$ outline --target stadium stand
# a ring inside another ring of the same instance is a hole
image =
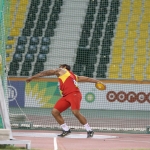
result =
[[[91,77],[114,79],[128,79],[145,80],[150,78],[148,74],[147,67],[149,63],[149,46],[150,48],[149,39],[149,21],[148,16],[150,16],[149,10],[150,2],[147,0],[128,0],[124,1],[116,0],[85,0],[81,1],[75,0],[73,2],[60,0],[46,0],[42,1],[38,0],[31,0],[31,2],[13,0],[12,3],[13,7],[10,8],[12,19],[11,24],[10,36],[8,37],[6,49],[7,53],[7,61],[10,66],[9,75],[16,76],[32,75],[45,69],[51,69],[57,67],[59,64],[66,63],[70,64],[74,72],[79,75],[85,75]],[[138,66],[143,68],[138,72],[137,70]],[[18,6],[22,4],[22,8]],[[28,65],[30,69],[26,69]],[[39,70],[37,66],[41,66]],[[140,76],[140,71],[143,71]]]

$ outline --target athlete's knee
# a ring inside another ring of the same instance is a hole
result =
[[[57,109],[53,108],[51,112],[52,115],[55,116],[59,115],[60,113]]]
[[[79,110],[72,110],[72,112],[76,117],[80,116],[80,114]]]

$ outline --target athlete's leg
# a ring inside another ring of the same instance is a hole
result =
[[[52,110],[52,112],[51,112],[54,117],[56,120],[60,125],[64,124],[64,120],[62,116],[61,117],[61,112],[65,111],[66,109],[70,107],[70,103],[66,101],[64,97],[63,97],[59,99]]]
[[[87,123],[87,121],[85,117],[81,114],[79,110],[72,110],[72,112],[76,118],[77,118],[82,125],[88,124]]]

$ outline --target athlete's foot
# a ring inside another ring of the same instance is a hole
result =
[[[60,137],[64,137],[71,133],[70,129],[67,131],[65,131],[63,130],[62,134],[58,135]]]
[[[87,134],[87,138],[89,138],[93,137],[94,133],[94,131],[88,131]]]

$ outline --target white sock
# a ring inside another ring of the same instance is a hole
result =
[[[92,131],[92,130],[88,123],[83,126],[85,127],[87,131]]]
[[[69,129],[69,128],[66,124],[66,123],[62,124],[61,126],[64,131],[68,131]]]

